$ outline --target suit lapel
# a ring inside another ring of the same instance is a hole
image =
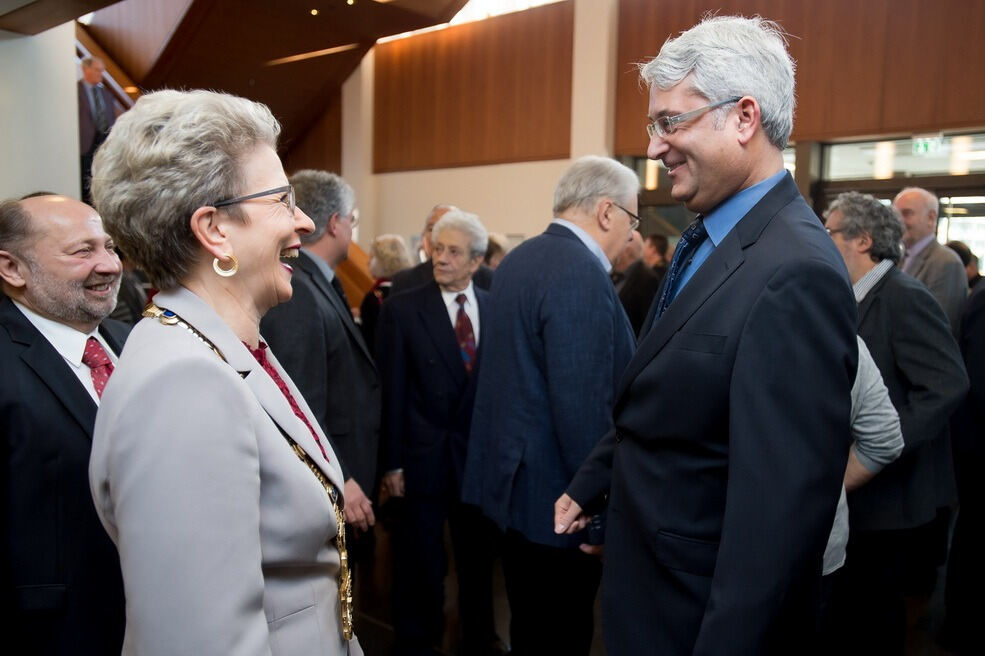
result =
[[[338,462],[327,463],[307,426],[295,415],[286,398],[268,374],[228,326],[213,310],[192,292],[180,288],[175,291],[159,293],[155,298],[155,303],[176,313],[212,342],[220,351],[228,364],[239,373],[263,409],[277,426],[300,446],[334,484],[341,488],[341,470]],[[308,417],[324,445],[328,443],[302,396],[274,357],[268,352],[268,357],[287,384],[296,401]]]
[[[862,326],[865,318],[882,288],[883,288],[891,276],[900,275],[899,270],[894,267],[887,271],[885,275],[873,286],[858,305],[858,311],[857,326]]]
[[[421,288],[422,302],[418,308],[418,312],[426,333],[435,346],[446,366],[456,381],[464,382],[467,375],[465,369],[457,339],[450,321],[447,309],[437,283],[431,283]]]
[[[299,258],[299,266],[310,276],[314,283],[339,315],[350,337],[358,346],[360,350],[375,370],[375,364],[361,332],[355,324],[351,314],[316,264],[306,252],[302,251]]]
[[[718,246],[658,319],[651,317],[649,321],[650,327],[639,344],[637,351],[624,373],[620,382],[618,395],[622,394],[639,373],[663,348],[666,344],[704,303],[744,262],[744,257],[737,232],[733,229]]]
[[[9,299],[5,299],[0,306],[0,322],[7,327],[13,341],[22,346],[21,359],[44,383],[80,426],[87,437],[91,440],[97,406],[64,359],[46,339]]]
[[[744,251],[758,240],[763,231],[778,213],[799,195],[799,191],[788,173],[737,223],[688,282],[658,319],[650,317],[635,355],[621,378],[617,395],[617,401],[636,377],[693,315],[735,272],[744,262]],[[666,275],[657,299],[667,281]]]

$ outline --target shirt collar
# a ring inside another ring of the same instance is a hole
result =
[[[736,193],[718,206],[704,217],[704,225],[713,244],[717,247],[720,243],[741,219],[775,186],[787,175],[786,169],[781,169],[779,172],[758,183]]]
[[[890,260],[882,260],[855,282],[853,286],[853,290],[857,303],[861,302],[871,290],[886,274],[895,264]]]
[[[56,351],[75,367],[82,367],[82,359],[87,341],[90,335],[99,339],[98,329],[88,333],[83,333],[65,324],[40,315],[17,301],[13,301],[25,316],[40,333],[49,341]]]
[[[913,247],[906,250],[906,256],[908,260],[916,256],[926,248],[931,242],[935,240],[936,236],[933,232],[918,241],[913,246]]]
[[[465,294],[466,298],[466,305],[471,305],[472,307],[476,307],[476,301],[473,284],[471,278],[467,286],[464,290],[455,292],[441,290],[441,295],[446,306],[450,307],[454,306],[456,309],[458,305],[456,299],[459,294]]]
[[[331,283],[335,276],[334,270],[320,257],[307,249],[303,248],[301,250],[307,254],[312,259],[319,270],[325,277],[328,282]]]
[[[552,223],[564,226],[573,232],[595,256],[598,260],[607,274],[611,272],[612,265],[599,244],[583,229],[571,221],[559,218],[554,218]]]

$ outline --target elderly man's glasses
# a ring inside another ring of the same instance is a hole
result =
[[[826,231],[828,235],[832,235],[847,231],[847,228],[827,228],[826,226],[825,231]]]
[[[630,226],[631,230],[636,230],[639,226],[641,220],[639,216],[631,212],[627,209],[618,204],[613,202],[615,206],[623,211],[631,217]]]
[[[284,186],[275,188],[243,196],[216,202],[212,205],[217,208],[227,206],[244,202],[275,194],[282,194],[282,197],[277,200],[285,205],[293,217],[296,206],[294,189],[292,185],[286,185]]]
[[[735,96],[688,112],[672,116],[662,116],[645,126],[648,135],[651,139],[656,136],[664,138],[676,131],[679,125],[687,121],[695,119],[712,110],[721,106],[739,101],[742,96]]]

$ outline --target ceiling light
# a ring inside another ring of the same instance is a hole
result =
[[[317,16],[319,12],[318,9],[312,9],[311,8],[310,13],[312,16]]]

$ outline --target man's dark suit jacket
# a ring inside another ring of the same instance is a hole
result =
[[[899,458],[885,467],[873,480],[848,495],[851,530],[880,530],[912,528],[933,521],[937,508],[950,505],[956,498],[948,426],[951,415],[965,397],[968,381],[958,347],[943,309],[923,284],[894,267],[869,291],[858,307],[858,334],[866,343],[881,373],[893,404],[899,413],[905,448]]]
[[[430,259],[413,267],[396,273],[392,278],[391,295],[419,287],[433,281],[433,264]],[[488,291],[491,287],[493,274],[493,270],[483,263],[471,278],[475,287]]]
[[[403,467],[406,493],[441,497],[452,490],[456,498],[461,487],[462,468],[467,450],[478,366],[470,377],[466,372],[452,324],[437,283],[433,282],[399,294],[392,294],[383,305],[378,332],[377,347],[384,393],[383,448],[383,469],[388,472]],[[484,357],[488,313],[486,292],[474,289],[480,318],[477,362]]]
[[[90,104],[90,99],[84,82],[80,79],[77,84],[79,114],[80,156],[90,154],[97,136],[97,128]],[[100,86],[95,89],[102,94],[109,120],[110,128],[116,121],[115,100],[111,92],[104,86]]]
[[[350,313],[313,260],[314,256],[302,250],[296,262],[292,279],[293,295],[290,300],[271,309],[260,322],[261,334],[301,392],[331,442],[340,462],[345,480],[353,477],[367,496],[374,500],[378,481],[378,456],[381,401],[381,392],[377,371],[369,350]]]
[[[553,531],[553,505],[587,455],[611,425],[611,406],[618,378],[632,355],[636,341],[611,281],[597,258],[568,227],[552,223],[543,234],[524,242],[505,257],[496,272],[496,286],[491,296],[489,319],[484,323],[484,360],[479,379],[463,498],[478,507],[501,527],[520,531],[529,542],[574,549],[586,536],[556,536]]]
[[[856,307],[844,262],[788,174],[734,226],[657,321],[647,320],[636,354],[621,378],[613,412],[614,426],[579,472],[567,492],[584,507],[611,487],[603,581],[603,626],[607,652],[613,656],[636,654],[795,654],[809,651],[801,641],[814,633],[822,556],[835,514],[850,445],[850,394],[857,367]]]
[[[0,426],[2,457],[0,468],[0,544],[2,551],[2,611],[6,628],[4,641],[14,654],[117,655],[121,652],[125,618],[123,587],[117,551],[97,517],[89,489],[88,464],[97,406],[59,353],[8,298],[0,300]],[[129,327],[109,319],[100,326],[100,332],[117,353],[121,349]]]
[[[627,269],[624,283],[618,294],[632,326],[634,334],[638,335],[647,316],[648,312],[662,281],[662,277],[640,259]]]

